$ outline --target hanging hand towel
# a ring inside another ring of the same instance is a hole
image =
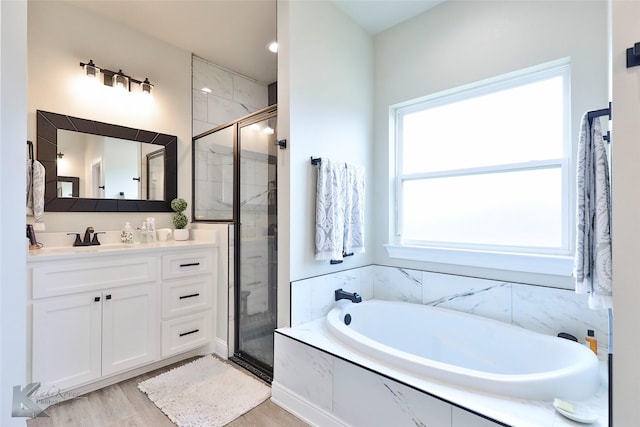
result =
[[[317,170],[316,218],[315,233],[315,260],[342,260],[344,228],[345,224],[345,205],[343,177],[345,168],[344,163],[334,162],[327,158],[323,158]]]
[[[365,253],[364,238],[364,218],[365,176],[365,172],[362,166],[347,164],[344,175],[345,183],[345,221],[343,245],[344,252],[349,253]]]
[[[43,218],[44,208],[45,174],[45,168],[39,161],[28,159],[27,162],[27,199],[26,201],[27,215],[33,215],[36,223],[40,223],[44,222],[44,216]]]
[[[586,113],[582,118],[580,138],[578,148],[577,169],[576,250],[574,264],[574,276],[576,280],[576,293],[589,293],[589,308],[594,309],[612,308],[611,236],[610,231],[611,216],[609,175],[607,154],[599,119],[595,117],[590,124]]]

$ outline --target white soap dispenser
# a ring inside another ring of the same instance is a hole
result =
[[[140,233],[140,239],[141,243],[147,243],[147,238],[148,234],[147,227],[147,221],[143,222]]]

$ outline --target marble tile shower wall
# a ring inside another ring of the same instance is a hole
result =
[[[193,136],[197,135],[218,126],[232,121],[268,106],[268,89],[266,84],[258,82],[230,71],[197,57],[193,57],[192,79],[193,99]],[[210,92],[203,91],[204,88],[208,88]]]
[[[219,145],[203,139],[196,145],[197,155],[196,175],[197,201],[195,213],[197,219],[231,219],[233,215],[232,211],[233,203],[233,153],[231,147]],[[275,180],[274,169],[270,171],[268,155],[260,153],[243,150],[241,154],[240,180],[241,186],[241,204],[243,211],[243,220],[242,237],[267,236],[267,226],[266,217],[268,202],[269,181]]]
[[[373,299],[418,303],[441,307],[483,316],[554,336],[559,332],[568,332],[582,341],[588,329],[594,329],[599,346],[605,351],[607,344],[608,322],[607,311],[595,311],[588,309],[586,295],[578,295],[571,290],[551,288],[398,268],[373,265],[297,281],[291,283],[291,311],[292,327],[324,316],[334,305],[334,289],[342,288],[350,292],[358,292],[364,300]]]
[[[193,97],[193,121],[192,130],[194,136],[247,115],[268,106],[268,88],[266,84],[260,83],[222,68],[200,58],[193,57],[192,81]],[[198,194],[196,198],[198,202],[195,214],[197,218],[216,219],[228,219],[232,217],[233,189],[233,149],[231,145],[221,145],[213,141],[202,140],[197,146],[198,151],[196,173]],[[250,198],[255,198],[266,191],[266,178],[262,177],[266,172],[266,161],[243,154],[241,182],[247,185],[240,190]],[[263,188],[256,188],[255,183],[264,183]]]
[[[215,144],[203,138],[196,146],[197,153],[196,158],[196,187],[198,193],[196,197],[195,215],[197,219],[232,219],[233,195],[233,152],[231,147]]]
[[[242,150],[241,154],[240,177],[240,204],[242,212],[242,238],[261,237],[266,237],[268,233],[269,182],[275,180],[275,168],[269,168],[269,158],[268,154],[245,150]]]

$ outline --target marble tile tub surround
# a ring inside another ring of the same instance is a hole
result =
[[[313,425],[331,426],[416,425],[466,427],[495,427],[499,425],[515,427],[567,427],[579,425],[556,413],[551,401],[524,400],[470,390],[426,378],[419,378],[377,362],[336,342],[326,329],[321,318],[294,328],[281,328],[276,331],[275,346],[274,381],[272,385],[272,400]],[[598,421],[590,425],[607,426],[607,397],[606,362],[602,359],[600,367],[602,386],[595,395],[581,403],[598,414]]]
[[[509,323],[535,331],[555,336],[560,332],[570,333],[583,342],[589,328],[594,330],[601,353],[606,353],[608,334],[608,316],[605,310],[596,311],[588,309],[587,296],[577,294],[572,290],[536,286],[392,267],[373,265],[297,281],[291,283],[291,326],[296,326],[325,316],[334,304],[334,290],[340,288],[350,292],[358,292],[364,300],[373,299],[421,303],[471,313]]]

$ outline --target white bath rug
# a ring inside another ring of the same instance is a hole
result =
[[[179,427],[208,427],[223,426],[266,400],[270,395],[270,387],[248,374],[211,356],[206,356],[137,384],[138,388]]]

